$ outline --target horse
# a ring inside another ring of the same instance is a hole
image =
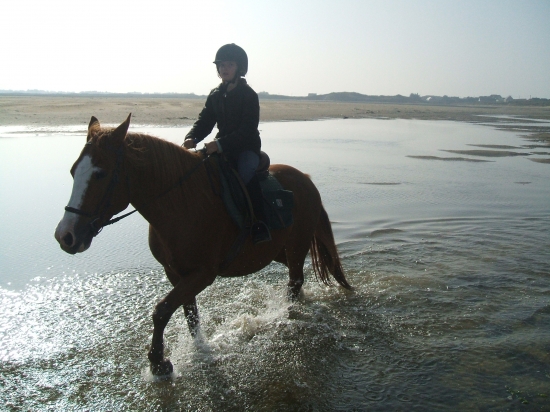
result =
[[[281,164],[271,165],[269,171],[285,189],[294,192],[293,224],[285,229],[272,230],[272,241],[255,244],[247,237],[238,252],[228,261],[227,257],[233,248],[240,231],[227,212],[218,192],[220,185],[219,169],[211,167],[212,160],[203,153],[190,151],[170,142],[148,135],[128,132],[131,115],[116,128],[102,128],[96,116],[90,119],[85,146],[71,169],[74,182],[69,202],[55,232],[55,237],[63,251],[72,254],[85,252],[102,228],[121,218],[111,219],[131,204],[149,223],[149,246],[152,254],[163,267],[173,289],[156,305],[152,316],[154,329],[148,357],[153,375],[166,376],[173,372],[172,362],[164,356],[164,329],[175,311],[182,306],[191,336],[196,336],[200,322],[195,296],[214,282],[217,276],[228,277],[244,276],[258,271],[274,261],[284,264],[289,270],[288,295],[292,300],[298,297],[304,281],[303,265],[309,251],[315,276],[326,285],[332,284],[329,274],[344,288],[352,289],[345,277],[334,239],[330,222],[319,193],[309,176],[290,166]]]

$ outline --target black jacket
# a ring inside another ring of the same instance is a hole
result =
[[[211,91],[197,120],[186,137],[195,139],[196,144],[210,134],[216,123],[219,131],[216,136],[223,152],[231,158],[236,159],[237,155],[243,151],[250,150],[259,154],[261,146],[261,141],[258,129],[259,119],[259,101],[257,93],[248,85],[245,79],[241,78],[235,88],[229,92],[226,92],[226,87],[222,84]]]

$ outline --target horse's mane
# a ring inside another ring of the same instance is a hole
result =
[[[199,158],[199,154],[194,154],[173,143],[167,141],[160,138],[144,134],[136,133],[128,133],[124,141],[125,145],[125,156],[137,167],[145,167],[160,170],[162,175],[168,177],[176,177],[189,168],[189,164],[195,163]]]
[[[140,133],[127,133],[124,142],[124,163],[130,174],[134,176],[132,185],[138,185],[148,193],[158,195],[168,189],[173,188],[165,197],[175,203],[181,204],[182,187],[174,187],[180,179],[202,159],[198,153],[191,152],[175,144],[154,136]],[[185,182],[185,192],[192,193],[204,187],[204,179],[201,173],[196,173]],[[99,146],[109,145],[109,130],[101,131],[96,137]]]

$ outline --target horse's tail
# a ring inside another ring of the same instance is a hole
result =
[[[311,242],[310,251],[313,269],[316,276],[323,284],[328,285],[332,284],[329,276],[329,272],[340,285],[347,289],[352,289],[345,277],[336,246],[329,218],[326,210],[322,207],[320,218],[315,231],[314,236]]]

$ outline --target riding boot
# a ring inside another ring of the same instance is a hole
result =
[[[252,236],[254,244],[270,241],[271,237],[269,229],[265,222],[266,220],[264,209],[264,202],[260,184],[256,175],[254,176],[247,185],[246,185],[256,219],[252,227]]]

